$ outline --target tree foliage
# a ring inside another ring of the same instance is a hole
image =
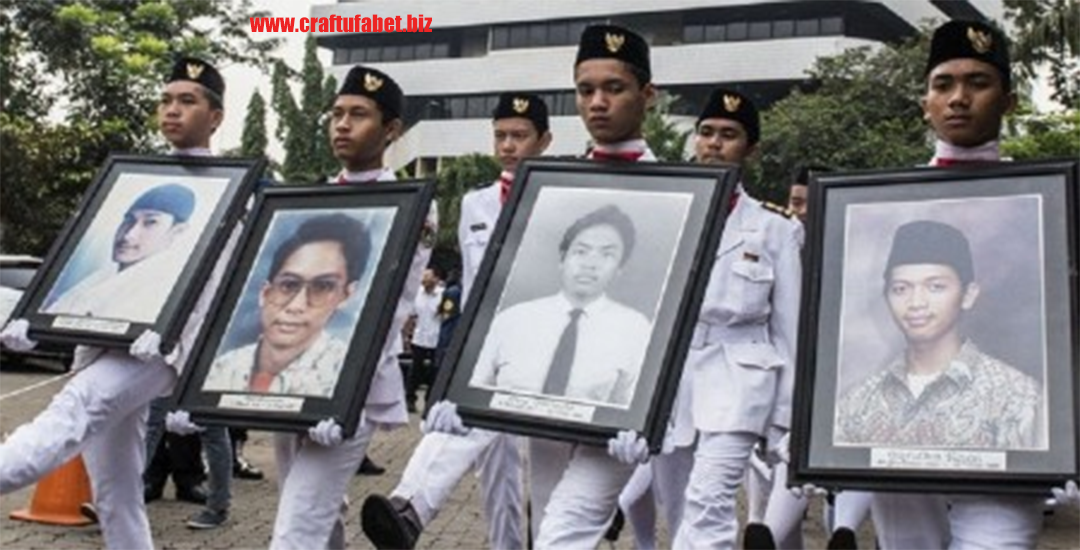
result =
[[[1054,158],[1066,158],[1073,159],[1080,158],[1080,111],[1075,110],[1061,113],[1039,114],[1025,110],[1025,112],[1015,115],[1010,121],[1009,135],[1001,141],[1002,155],[1018,160],[1030,160]]]
[[[687,140],[690,136],[691,130],[680,130],[679,125],[670,118],[671,105],[677,101],[678,97],[661,91],[654,105],[647,113],[642,126],[643,135],[649,147],[660,161],[673,162],[686,161],[684,152]]]
[[[250,0],[207,1],[117,0],[0,0],[0,108],[0,137],[3,141],[3,161],[0,165],[0,178],[4,183],[3,240],[0,244],[5,251],[43,254],[63,221],[69,217],[95,172],[111,151],[146,152],[160,148],[153,116],[158,91],[175,55],[198,54],[219,63],[264,63],[279,39],[255,40],[248,31],[248,16],[269,15],[252,9]]]
[[[850,49],[835,56],[819,58],[809,72],[812,84],[807,89],[795,91],[763,113],[759,163],[752,171],[753,191],[763,197],[779,198],[793,170],[801,165],[812,163],[847,169],[862,169],[909,166],[927,161],[932,152],[918,99],[923,93],[923,73],[929,38],[924,34],[915,39],[896,45],[888,45],[875,49],[865,47]]]
[[[1069,108],[1080,109],[1080,3],[1075,0],[1004,0],[1005,16],[1012,24],[1016,31],[1013,37],[1012,55],[1023,77],[1031,78],[1040,66],[1045,65],[1048,69],[1053,90],[1051,97]]]
[[[491,156],[476,153],[445,160],[437,176],[436,201],[438,202],[439,230],[436,241],[436,249],[458,251],[457,233],[460,216],[461,200],[465,193],[474,188],[492,182],[500,176],[500,166]]]
[[[274,135],[284,143],[285,157],[282,166],[282,177],[288,182],[298,183],[315,181],[321,177],[338,169],[338,164],[329,145],[329,122],[326,114],[336,94],[336,80],[331,76],[325,75],[317,56],[317,45],[313,34],[309,34],[306,40],[304,60],[300,72],[294,71],[281,62],[275,65],[272,82],[273,90],[272,105],[278,117],[278,124]],[[301,84],[299,101],[295,100],[290,84],[298,79]]]

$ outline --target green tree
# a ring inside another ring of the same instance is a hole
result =
[[[315,157],[317,161],[316,171],[320,174],[332,174],[339,170],[340,164],[334,155],[330,142],[331,122],[325,111],[318,120],[318,133],[315,139]],[[322,93],[322,104],[327,109],[332,105],[337,93],[337,81],[332,75],[328,75],[325,80]]]
[[[678,97],[661,91],[654,105],[647,113],[642,128],[645,139],[649,147],[660,161],[677,162],[685,160],[684,152],[691,130],[680,130],[679,126],[670,117],[671,105],[677,101]]]
[[[436,200],[438,204],[439,229],[436,241],[436,249],[452,250],[456,252],[460,250],[457,238],[458,225],[460,218],[461,199],[469,190],[493,181],[499,176],[501,169],[498,163],[490,156],[476,153],[445,160],[437,176]]]
[[[43,254],[64,220],[70,217],[87,185],[110,151],[145,152],[160,147],[153,115],[158,92],[176,54],[199,54],[220,63],[263,63],[280,40],[256,40],[248,31],[248,17],[268,14],[252,10],[249,0],[167,2],[159,0],[0,0],[0,100],[4,112],[0,120],[0,138],[3,142],[3,161],[0,165],[0,179],[4,184],[3,247],[6,251]]]
[[[1005,16],[1012,24],[1016,31],[1013,37],[1012,55],[1019,68],[1021,77],[1031,79],[1037,68],[1044,65],[1048,68],[1053,89],[1052,98],[1068,107],[1075,109],[1080,108],[1080,3],[1075,0],[1004,0]]]
[[[1010,119],[1009,129],[1001,144],[1003,155],[1018,160],[1032,160],[1054,158],[1066,158],[1075,159],[1080,157],[1080,111],[1074,110],[1069,112],[1045,114],[1038,114],[1027,108]]]
[[[337,169],[338,165],[329,147],[327,110],[336,92],[334,79],[328,76],[324,81],[324,72],[317,56],[317,46],[313,34],[309,34],[305,44],[305,54],[302,68],[298,75],[301,85],[301,92],[298,104],[290,88],[290,82],[297,74],[282,63],[275,66],[273,81],[273,107],[278,116],[277,137],[283,141],[285,154],[282,171],[286,182],[311,182]]]
[[[918,99],[923,93],[923,71],[928,49],[928,35],[924,33],[914,39],[895,45],[888,45],[876,50],[866,47],[851,49],[835,56],[819,58],[809,72],[811,83],[810,90],[796,90],[763,113],[759,163],[751,171],[752,191],[760,197],[776,200],[781,196],[792,171],[802,164],[815,163],[846,169],[862,169],[909,166],[925,162],[931,155],[930,143]]]
[[[242,133],[240,151],[242,155],[249,157],[265,157],[266,149],[268,142],[265,119],[266,115],[266,108],[265,101],[257,89],[255,90],[249,100]]]

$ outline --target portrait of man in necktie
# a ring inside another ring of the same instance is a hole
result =
[[[563,399],[606,406],[627,407],[632,401],[652,329],[652,322],[640,311],[609,296],[610,288],[623,274],[638,245],[639,234],[631,217],[616,204],[603,204],[574,219],[561,233],[561,238],[545,243],[557,247],[559,262],[552,270],[558,277],[558,292],[515,304],[498,312],[492,322],[471,379],[469,386]]]

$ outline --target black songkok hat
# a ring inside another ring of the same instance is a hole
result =
[[[950,225],[935,221],[921,220],[904,224],[896,230],[884,274],[884,278],[888,281],[893,268],[901,265],[918,264],[929,264],[948,265],[956,271],[962,283],[966,284],[974,280],[974,266],[969,241],[961,231]]]
[[[698,124],[705,119],[714,118],[723,118],[733,120],[742,124],[747,133],[750,145],[757,144],[760,138],[760,119],[758,110],[752,101],[746,96],[736,91],[722,88],[718,88],[713,90],[703,107],[697,121]]]
[[[928,76],[933,69],[944,62],[960,58],[970,58],[985,62],[997,68],[1001,74],[1006,91],[1011,89],[1011,73],[1008,46],[1005,36],[997,29],[983,22],[973,21],[952,20],[938,27],[933,34],[929,56],[924,76]]]
[[[641,36],[628,29],[613,25],[594,25],[586,28],[581,35],[575,66],[585,61],[593,59],[617,59],[627,63],[643,72],[646,77],[646,83],[651,81],[651,70],[648,44]]]
[[[358,95],[368,97],[375,101],[383,112],[385,120],[389,121],[400,117],[404,111],[404,95],[399,85],[388,75],[376,69],[357,65],[348,72],[339,90],[337,95]]]
[[[217,95],[219,99],[224,99],[225,87],[224,79],[214,66],[204,60],[193,57],[181,57],[174,63],[172,71],[166,83],[181,80],[189,80],[200,84]]]
[[[504,93],[499,96],[498,104],[493,112],[493,120],[518,117],[524,118],[531,121],[539,134],[547,132],[549,128],[549,118],[547,105],[538,95],[526,93]]]

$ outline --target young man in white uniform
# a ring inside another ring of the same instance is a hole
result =
[[[516,549],[525,547],[521,532],[521,466],[517,436],[477,429],[463,435],[434,432],[425,435],[411,457],[400,482],[389,497],[374,494],[365,501],[362,516],[363,529],[376,548],[413,548],[421,532],[434,518],[453,490],[471,468],[479,468],[490,547],[500,549]],[[493,114],[493,132],[495,153],[503,170],[498,180],[492,184],[469,192],[462,199],[458,236],[462,254],[462,295],[467,299],[503,205],[508,198],[516,169],[523,159],[541,155],[551,142],[547,106],[538,95],[524,93],[503,93]]]
[[[764,437],[770,450],[777,448],[790,426],[796,338],[801,282],[801,249],[804,232],[800,224],[777,207],[770,208],[748,195],[740,185],[730,210],[685,366],[692,379],[692,417],[699,436],[681,523],[674,540],[674,548],[734,548],[737,532],[734,501],[756,441]],[[695,144],[699,162],[718,162],[745,159],[759,140],[758,114],[749,99],[733,90],[715,90],[699,116]]]
[[[12,433],[0,447],[0,494],[6,494],[29,485],[82,452],[93,487],[96,510],[106,547],[118,549],[154,547],[143,500],[142,474],[146,458],[145,442],[147,414],[150,400],[170,393],[183,369],[240,232],[234,231],[185,325],[176,348],[165,358],[160,353],[160,334],[146,330],[126,351],[78,345],[71,369],[76,373],[38,416]],[[219,91],[225,86],[218,71],[201,59],[180,58],[166,84],[158,110],[160,129],[179,154],[207,154],[210,137],[223,118]],[[27,338],[27,321],[19,319],[9,324],[0,335],[0,342],[11,349],[26,350],[37,344]]]
[[[425,235],[414,253],[403,292],[398,300],[395,315],[355,433],[348,439],[343,438],[340,426],[331,419],[324,420],[304,435],[279,433],[275,435],[275,451],[279,472],[280,498],[271,546],[275,549],[313,550],[344,547],[344,519],[346,490],[376,429],[392,429],[408,423],[402,375],[396,359],[402,348],[400,332],[418,291],[422,271],[429,261],[436,224],[433,207],[424,228]],[[384,150],[401,134],[404,96],[399,86],[385,73],[368,67],[354,66],[344,80],[331,110],[331,143],[335,157],[342,163],[342,171],[328,183],[342,185],[362,185],[395,179],[392,171],[383,164]]]

